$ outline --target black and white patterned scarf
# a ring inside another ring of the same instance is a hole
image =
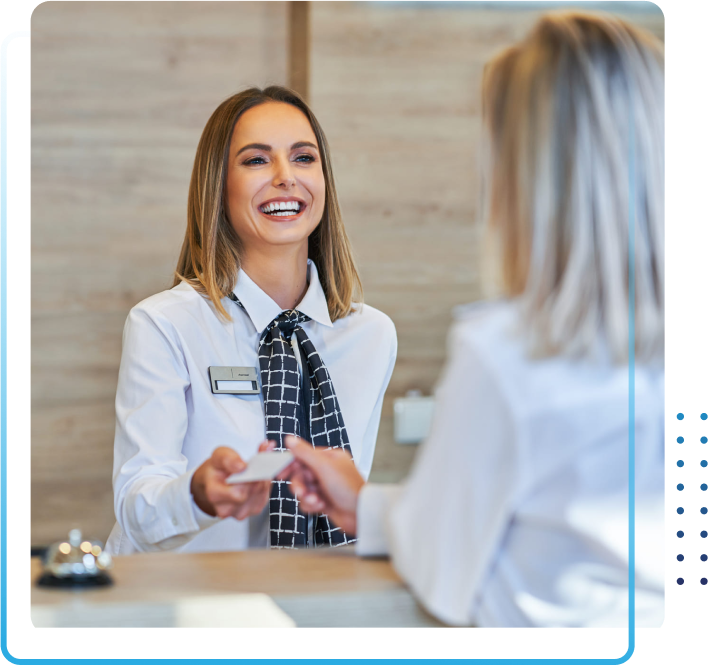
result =
[[[283,311],[267,326],[261,337],[258,350],[267,438],[276,441],[276,450],[286,450],[283,441],[285,435],[294,434],[311,442],[315,447],[342,448],[351,454],[348,437],[332,381],[328,371],[301,324],[312,319],[297,310]],[[310,542],[307,516],[300,511],[298,502],[289,489],[290,482],[275,480],[272,484],[269,507],[270,513],[270,548],[290,548],[325,545],[336,546],[356,542],[341,529],[331,523],[326,515],[317,515],[314,524],[314,543]],[[292,335],[297,338],[305,379],[301,384],[299,366],[291,343]],[[230,298],[247,313],[245,307],[235,295],[231,293]]]

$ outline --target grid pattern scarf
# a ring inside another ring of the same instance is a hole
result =
[[[309,441],[316,447],[341,448],[351,454],[348,437],[332,381],[327,368],[301,325],[311,318],[296,310],[283,311],[267,326],[260,339],[258,351],[265,415],[266,435],[268,439],[276,441],[276,450],[285,450],[283,440],[285,435],[293,434]],[[332,523],[325,514],[317,515],[314,522],[314,543],[310,542],[307,516],[300,511],[299,503],[289,489],[290,481],[273,480],[269,504],[270,520],[270,548],[292,548],[319,545],[336,546],[356,542],[341,529]],[[299,367],[291,342],[293,336],[297,339],[303,368],[303,381],[301,382]],[[231,293],[230,298],[247,313],[245,307],[235,295]]]

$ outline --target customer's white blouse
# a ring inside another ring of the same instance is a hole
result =
[[[558,626],[627,625],[628,516],[628,369],[605,362],[575,362],[564,359],[528,360],[516,329],[516,308],[511,303],[462,307],[451,331],[447,364],[436,394],[436,411],[430,436],[420,450],[411,476],[403,486],[366,485],[359,498],[357,551],[363,555],[390,552],[396,568],[430,612],[449,623],[485,626]],[[660,625],[663,617],[663,444],[664,426],[663,371],[637,367],[635,375],[636,395],[636,604],[638,625]]]
[[[247,461],[266,437],[262,395],[212,394],[208,370],[209,366],[236,366],[259,367],[257,351],[262,332],[283,310],[241,270],[234,290],[247,312],[226,297],[221,301],[233,320],[220,320],[211,302],[185,283],[144,300],[131,310],[125,327],[116,401],[116,428],[114,448],[114,505],[117,521],[106,547],[113,554],[170,549],[185,551],[233,550],[268,546],[268,508],[261,514],[242,521],[210,517],[196,506],[189,490],[192,474],[219,446],[231,446]],[[395,363],[397,345],[395,329],[389,317],[366,304],[345,318],[331,322],[324,293],[314,263],[309,263],[309,288],[297,308],[312,319],[302,325],[329,370],[335,388],[357,469],[366,477],[371,469],[384,394]]]

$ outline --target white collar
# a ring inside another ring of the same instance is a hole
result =
[[[236,285],[233,292],[241,302],[258,332],[262,333],[269,324],[280,314],[285,311],[252,280],[241,268],[237,276]],[[318,323],[331,327],[333,326],[329,314],[326,297],[319,280],[317,268],[312,261],[308,259],[309,286],[303,298],[295,308]]]

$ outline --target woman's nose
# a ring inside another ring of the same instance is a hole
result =
[[[274,175],[273,186],[281,188],[288,189],[295,184],[295,180],[290,162],[286,160],[284,161],[280,161],[276,163],[276,171]]]

